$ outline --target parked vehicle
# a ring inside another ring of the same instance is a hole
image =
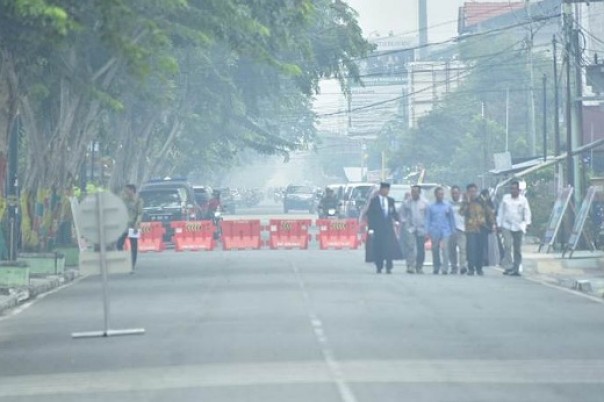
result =
[[[371,183],[350,183],[347,187],[343,203],[344,208],[343,215],[347,218],[358,218],[366,203],[369,196],[378,185]]]
[[[306,210],[313,214],[315,213],[317,205],[317,195],[315,189],[309,186],[290,185],[286,188],[283,199],[284,213],[288,214],[290,210]]]
[[[171,222],[178,221],[185,221],[201,219],[202,215],[201,209],[196,202],[193,188],[186,180],[178,179],[167,179],[163,180],[155,180],[146,183],[142,186],[139,194],[144,203],[143,222],[162,222],[166,230],[165,240],[170,240],[173,234],[173,230],[170,225]]]

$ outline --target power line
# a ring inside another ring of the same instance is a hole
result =
[[[443,41],[437,42],[431,42],[426,44],[400,49],[382,52],[375,52],[375,53],[364,57],[356,58],[356,61],[379,57],[421,49],[428,47],[442,45],[449,43],[463,40],[477,37],[481,37],[520,27],[537,22],[546,21],[560,17],[561,13],[556,13],[556,14],[535,18],[530,21],[510,25],[486,31],[470,34],[455,36]]]
[[[414,92],[408,93],[394,98],[355,108],[348,110],[341,110],[337,112],[328,113],[324,114],[319,114],[318,117],[324,117],[342,114],[368,109],[404,99],[414,95],[432,90],[437,87],[441,85],[445,84],[451,81],[451,77],[441,82]],[[523,41],[519,41],[507,47],[499,52],[495,53],[492,57],[493,59],[499,56],[504,54],[508,51],[512,49]],[[464,72],[463,77],[452,77],[458,79],[463,78],[468,75],[473,71],[481,66],[481,64],[477,64],[474,66],[470,67]]]

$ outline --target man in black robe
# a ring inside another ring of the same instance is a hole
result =
[[[395,207],[395,200],[388,196],[390,189],[390,183],[381,183],[379,192],[370,200],[366,214],[368,222],[369,235],[367,253],[368,251],[367,261],[375,263],[378,274],[382,273],[385,261],[386,265],[387,274],[391,274],[394,260],[401,260],[403,257],[395,232],[395,226],[400,225],[400,218]]]

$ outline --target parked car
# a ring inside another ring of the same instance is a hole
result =
[[[347,187],[343,202],[344,210],[343,214],[347,218],[358,218],[365,205],[367,200],[370,195],[378,186],[373,183],[350,183]]]
[[[290,210],[307,210],[311,214],[315,213],[317,205],[317,197],[316,190],[310,186],[291,185],[286,188],[283,199],[284,213],[289,213]]]
[[[173,234],[170,223],[176,221],[185,221],[201,219],[202,213],[201,209],[196,202],[193,188],[186,180],[174,179],[149,181],[142,186],[139,194],[144,203],[143,222],[162,222],[166,230],[165,240],[170,240]]]

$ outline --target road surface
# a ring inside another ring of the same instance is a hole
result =
[[[111,277],[112,328],[145,327],[145,336],[72,340],[71,332],[101,329],[102,316],[99,278],[90,277],[50,295],[16,315],[0,319],[0,402],[165,401],[359,402],[442,401],[484,402],[491,401],[604,401],[604,305],[521,278],[507,278],[490,269],[484,277],[407,275],[399,264],[394,275],[376,275],[371,266],[364,265],[361,251],[259,251],[147,254],[142,256],[138,273]]]

